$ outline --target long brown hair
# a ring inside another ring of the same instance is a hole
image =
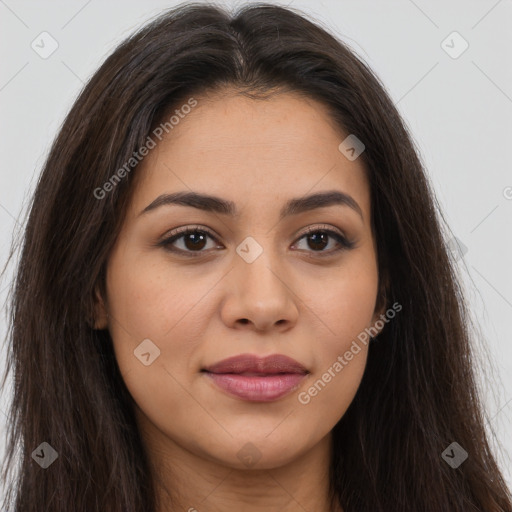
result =
[[[105,293],[104,267],[120,229],[133,187],[136,165],[100,199],[96,193],[145,143],[154,126],[186,98],[229,85],[256,99],[277,90],[297,91],[328,106],[333,121],[346,133],[354,134],[366,145],[362,157],[371,187],[373,227],[377,241],[381,304],[399,302],[404,310],[389,323],[370,347],[365,374],[352,404],[334,429],[331,480],[332,500],[338,500],[346,512],[433,512],[512,512],[511,496],[493,456],[484,426],[485,413],[478,394],[467,309],[443,232],[443,220],[410,135],[379,79],[349,48],[295,10],[266,4],[248,5],[233,15],[218,7],[204,4],[183,4],[159,16],[121,44],[93,76],[75,102],[53,144],[32,200],[9,307],[8,373],[13,372],[14,394],[10,411],[8,450],[4,465],[5,482],[17,463],[2,509],[16,511],[155,512],[155,485],[135,422],[133,403],[118,369],[108,331],[91,328],[96,285]],[[58,459],[46,470],[35,463],[31,454],[45,441],[58,453]],[[440,455],[454,441],[468,453],[468,459],[454,469]]]

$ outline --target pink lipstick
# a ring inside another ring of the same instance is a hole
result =
[[[243,400],[264,402],[273,401],[286,395],[298,387],[309,372],[305,367],[293,359],[283,355],[271,355],[263,358],[250,354],[242,354],[237,356],[226,359],[207,367],[202,370],[222,390]]]

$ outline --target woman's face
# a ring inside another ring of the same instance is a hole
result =
[[[179,448],[207,460],[238,468],[254,465],[263,469],[280,466],[309,451],[325,439],[352,402],[362,377],[367,357],[367,345],[353,341],[379,318],[375,309],[378,286],[376,253],[370,225],[370,194],[361,159],[349,160],[337,148],[347,135],[336,130],[322,104],[288,93],[261,101],[228,93],[196,98],[197,104],[143,160],[124,225],[108,262],[106,307],[99,305],[96,328],[109,328],[120,370],[135,403],[138,422],[150,443],[163,454]],[[214,196],[217,200],[196,198],[187,205],[155,199],[178,193]],[[329,192],[340,194],[340,201],[324,202],[308,197]],[[289,366],[261,358],[281,354],[299,363]],[[242,362],[212,369],[214,364],[243,354]],[[187,227],[198,230],[164,243],[179,229]],[[354,245],[349,249],[337,240],[337,234]]]

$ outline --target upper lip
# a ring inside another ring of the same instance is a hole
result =
[[[307,369],[297,361],[287,356],[279,354],[270,355],[262,358],[252,354],[242,354],[225,359],[210,366],[204,368],[203,371],[207,371],[211,373],[230,373],[239,374],[247,372],[268,374],[289,373],[300,373],[304,374],[308,373]]]

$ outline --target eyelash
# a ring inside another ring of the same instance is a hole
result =
[[[186,226],[176,230],[169,236],[157,243],[157,246],[162,247],[167,251],[190,257],[198,257],[207,251],[204,250],[194,251],[171,248],[172,243],[189,234],[194,233],[206,234],[218,244],[218,241],[215,235],[208,229],[201,226]],[[335,239],[339,245],[337,249],[326,251],[306,251],[315,253],[320,257],[325,257],[330,256],[344,250],[350,250],[355,246],[355,242],[347,239],[339,233],[330,229],[326,226],[313,226],[305,230],[298,238],[297,242],[309,235],[313,233],[319,233],[326,234]]]

